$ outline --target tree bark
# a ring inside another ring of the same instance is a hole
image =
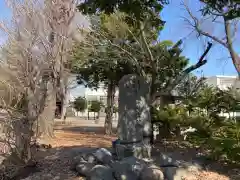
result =
[[[65,71],[63,70],[65,69],[60,68],[60,77],[59,75],[60,81],[60,95],[62,104],[61,109],[61,121],[64,122],[66,121],[66,111],[68,103],[68,97],[67,99],[68,93],[68,89],[69,73]],[[64,58],[66,57],[61,57]]]
[[[27,103],[24,103],[25,108],[27,115],[21,119],[17,121],[13,121],[12,125],[14,134],[15,136],[15,151],[14,151],[17,156],[16,162],[24,164],[24,165],[28,163],[32,158],[32,153],[30,147],[31,141],[34,135],[33,126],[33,125],[36,120],[37,115],[37,111],[34,107],[34,103],[32,102],[35,102],[33,98],[34,98],[32,93],[28,90],[26,92],[27,95],[26,98]]]
[[[105,127],[105,134],[110,135],[112,134],[112,128],[113,112],[114,103],[115,91],[115,83],[114,85],[113,81],[109,80],[108,82],[107,95],[107,102],[106,115],[104,129]]]
[[[22,119],[18,121],[15,121],[13,124],[15,135],[15,147],[16,145],[15,152],[16,154],[19,159],[16,161],[19,161],[21,163],[26,164],[31,160],[32,156],[30,149],[30,145],[32,136],[33,136],[32,129],[30,123],[28,119]]]
[[[66,120],[66,116],[67,104],[68,106],[67,101],[67,90],[65,86],[65,89],[63,93],[62,92],[62,96],[61,100],[62,98],[61,102],[62,100],[61,113],[61,121],[65,122]]]
[[[39,119],[38,136],[49,137],[51,138],[54,137],[54,133],[53,128],[55,115],[56,105],[56,99],[57,91],[55,87],[51,81],[48,81],[46,99],[45,106],[41,114]]]
[[[226,36],[227,41],[226,46],[229,52],[232,59],[233,64],[238,73],[239,78],[240,76],[240,58],[236,52],[235,51],[233,47],[233,40],[231,38],[231,26],[229,20],[227,20],[224,16],[224,24]]]

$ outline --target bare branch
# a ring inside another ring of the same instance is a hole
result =
[[[12,8],[12,15],[11,28],[5,24],[0,24],[0,30],[6,33],[8,37],[7,41],[3,46],[2,50],[3,54],[3,59],[0,63],[0,90],[5,90],[0,92],[0,107],[4,109],[6,113],[6,125],[9,127],[6,136],[6,143],[13,140],[15,146],[19,151],[19,158],[27,162],[31,155],[28,150],[31,142],[34,137],[37,130],[34,125],[38,126],[39,119],[46,107],[50,98],[46,96],[50,94],[49,82],[53,83],[53,89],[58,89],[57,78],[69,77],[64,65],[67,61],[71,47],[72,39],[69,34],[69,27],[75,14],[75,5],[73,1],[58,1],[57,4],[47,4],[37,0],[35,1],[21,0],[23,1],[8,0],[9,7]],[[54,30],[55,42],[50,42],[47,38]]]
[[[227,43],[213,35],[201,29],[200,24],[201,26],[199,19],[194,16],[187,4],[185,0],[182,4],[184,6],[190,17],[193,21],[193,25],[191,22],[190,24],[197,32],[198,33],[201,35],[205,36],[217,42],[227,48]],[[189,19],[188,22],[190,21]]]
[[[178,75],[176,79],[175,79],[171,82],[169,82],[167,88],[163,90],[165,92],[163,93],[168,93],[172,91],[182,80],[184,80],[189,73],[197,69],[207,63],[207,60],[204,59],[209,52],[212,47],[212,43],[208,42],[208,45],[206,49],[201,56],[196,64],[193,65],[184,70],[180,75]],[[158,97],[156,96],[162,95],[160,94],[164,92],[156,92],[153,96],[154,97]]]

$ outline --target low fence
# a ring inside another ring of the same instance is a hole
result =
[[[220,116],[225,117],[231,119],[240,120],[240,112],[230,112],[228,113],[220,113]]]

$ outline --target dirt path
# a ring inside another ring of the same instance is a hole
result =
[[[91,151],[97,148],[102,147],[111,147],[111,141],[117,137],[111,136],[106,136],[102,134],[103,132],[102,126],[94,124],[89,125],[85,122],[77,125],[58,125],[55,132],[55,138],[48,140],[40,141],[43,143],[52,145],[52,148],[44,152],[38,153],[39,165],[39,172],[37,172],[24,179],[27,180],[78,180],[83,179],[70,170],[72,158],[76,156],[81,152],[87,151]],[[233,172],[225,173],[226,174],[231,174],[231,176],[221,174],[220,171],[206,170],[196,173],[191,177],[185,180],[240,180],[240,175],[234,168]],[[194,153],[194,150],[188,151],[181,151],[175,147],[170,148],[162,144],[158,144],[157,148],[161,152],[170,152],[174,158],[191,159]],[[219,168],[220,169],[225,167],[218,164]],[[157,156],[157,150],[155,156]],[[94,131],[98,133],[94,133]],[[235,175],[239,175],[238,177]]]
[[[61,131],[55,131],[55,138],[51,140],[47,140],[41,141],[47,144],[51,144],[52,148],[44,152],[39,153],[37,157],[39,160],[39,171],[24,179],[27,180],[52,180],[50,179],[59,180],[80,180],[81,178],[77,176],[74,172],[71,171],[71,160],[81,152],[87,151],[91,151],[97,148],[102,147],[111,147],[111,141],[115,138],[108,136],[100,136],[93,133],[73,133]]]

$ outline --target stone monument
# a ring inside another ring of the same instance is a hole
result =
[[[116,152],[119,158],[130,156],[134,156],[138,158],[150,158],[151,150],[150,140],[151,132],[151,125],[150,108],[148,104],[149,94],[150,89],[148,84],[143,78],[133,74],[129,74],[124,76],[119,82],[119,102],[118,109],[119,107],[118,127],[117,129],[118,133],[119,143],[116,144]]]

